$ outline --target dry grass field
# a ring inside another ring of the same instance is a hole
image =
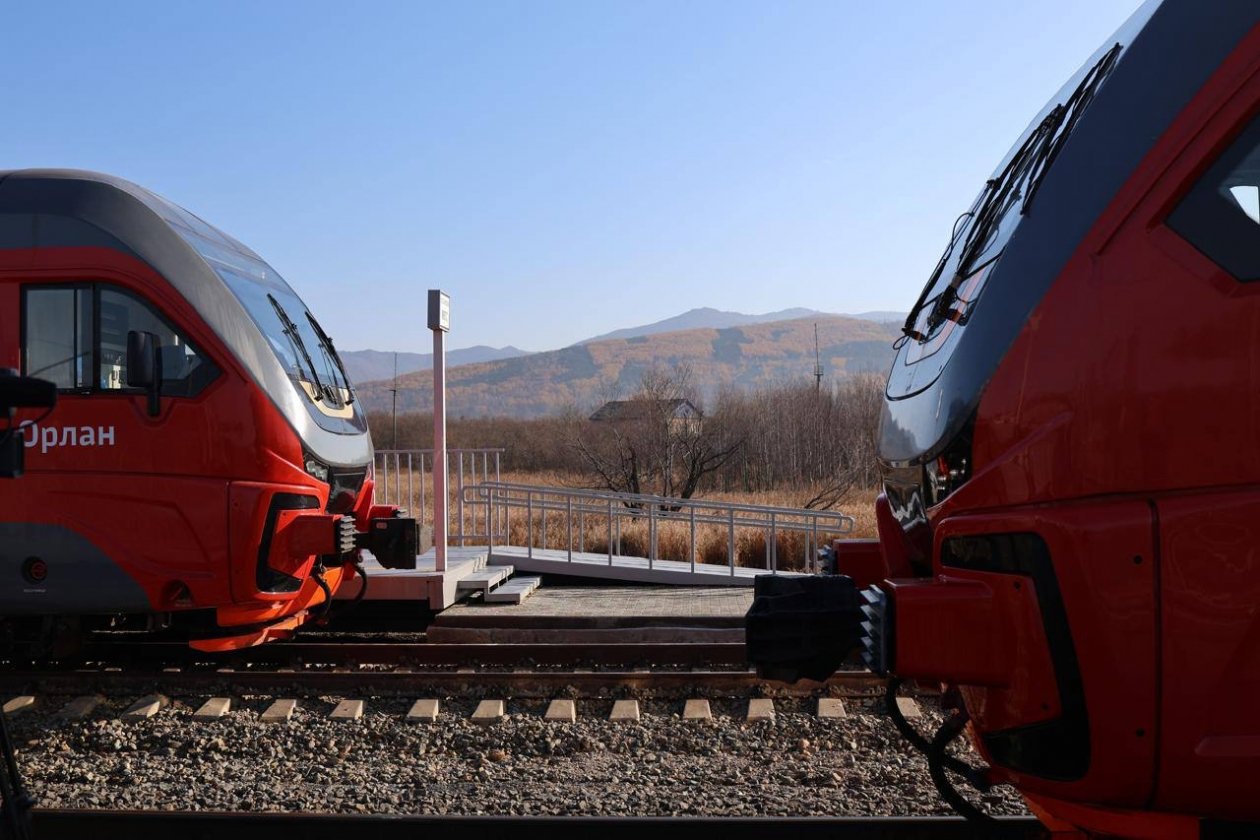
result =
[[[486,544],[487,516],[494,526],[495,542],[564,550],[572,544],[572,550],[598,554],[608,553],[611,539],[613,554],[648,557],[653,533],[656,538],[655,558],[689,562],[692,526],[687,511],[648,511],[617,506],[611,522],[602,504],[586,512],[569,512],[559,497],[551,497],[551,509],[543,513],[542,495],[536,495],[532,515],[519,505],[487,512],[486,505],[471,502],[473,477],[465,475],[465,504],[459,505],[458,475],[452,475],[450,490],[450,531],[452,539],[464,533],[466,545]],[[769,568],[771,561],[779,570],[805,570],[816,539],[809,526],[794,526],[797,517],[778,515],[772,539],[770,528],[735,527],[734,560],[738,566]],[[404,470],[401,474],[378,474],[378,500],[403,505],[416,516],[423,510],[424,525],[433,526],[433,476]],[[834,537],[874,538],[874,489],[853,490],[832,510],[853,517],[853,529],[847,534],[817,531],[817,545],[826,545]],[[757,493],[711,492],[695,497],[697,502],[765,506],[796,509],[815,493],[815,487]],[[695,562],[729,565],[731,552],[730,529],[727,524],[696,524]],[[498,479],[504,483],[575,490],[597,489],[587,476],[553,472],[504,472]]]

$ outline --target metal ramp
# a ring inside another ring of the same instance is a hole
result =
[[[461,543],[485,542],[489,564],[524,572],[665,585],[738,587],[752,586],[756,577],[767,573],[788,575],[816,573],[818,549],[853,530],[853,518],[838,512],[763,506],[488,481],[464,488],[459,512],[460,529],[452,536]]]
[[[610,561],[606,554],[600,554],[511,546],[494,546],[490,551],[488,560],[490,564],[533,573],[571,576],[615,581],[690,586],[752,586],[756,576],[767,574],[765,569],[699,563],[695,564],[684,562],[615,555]],[[796,572],[779,572],[787,575],[800,574]]]

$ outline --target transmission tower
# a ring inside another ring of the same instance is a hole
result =
[[[813,375],[816,381],[816,391],[820,392],[821,388],[821,383],[823,376],[823,370],[820,353],[817,324],[814,324],[815,342],[815,354],[816,362]]]

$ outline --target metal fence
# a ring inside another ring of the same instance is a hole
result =
[[[374,463],[376,503],[396,505],[406,509],[421,523],[432,523],[435,518],[432,475],[433,449],[410,450],[376,450]],[[447,509],[451,545],[465,545],[466,534],[494,532],[497,523],[478,520],[484,508],[471,508],[465,505],[465,489],[501,478],[501,455],[506,450],[499,448],[479,449],[447,449],[447,474],[455,479],[446,483],[454,492]]]
[[[686,540],[682,559],[694,571],[697,563],[709,562],[698,558],[697,536],[725,537],[725,563],[734,577],[738,558],[737,535],[760,534],[764,544],[764,570],[780,571],[780,545],[800,549],[783,558],[790,567],[799,556],[801,570],[816,571],[817,549],[831,538],[852,532],[854,518],[838,512],[742,504],[487,481],[465,486],[460,495],[464,505],[482,510],[480,521],[489,525],[486,529],[460,535],[472,544],[509,544],[512,521],[524,519],[524,543],[531,558],[535,549],[561,549],[571,562],[575,552],[585,555],[588,543],[606,542],[598,553],[605,554],[610,567],[617,556],[623,556],[624,538],[632,523],[647,529],[646,551],[649,568],[662,559],[660,549],[662,527],[669,528],[676,544],[680,529]],[[557,534],[549,544],[548,515]]]

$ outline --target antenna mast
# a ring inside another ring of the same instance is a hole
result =
[[[392,395],[392,407],[393,427],[391,449],[397,449],[397,381],[398,373],[397,352],[394,352],[394,369],[393,386],[390,390]]]
[[[821,387],[821,383],[823,376],[823,369],[820,355],[818,333],[816,321],[814,325],[815,343],[815,350],[816,362],[813,375],[816,381],[816,391],[820,393]]]

